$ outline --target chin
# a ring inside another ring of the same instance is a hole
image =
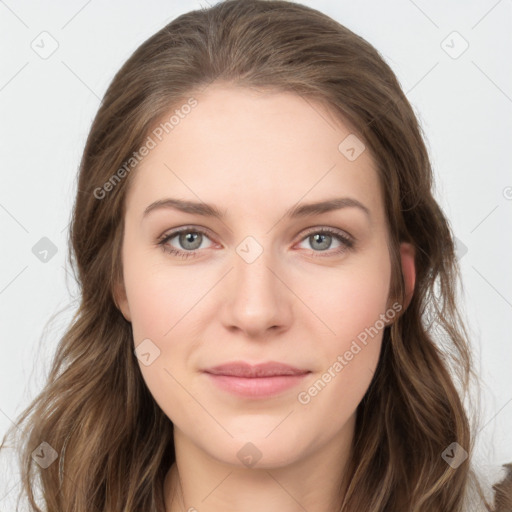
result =
[[[210,452],[211,456],[223,463],[241,467],[264,469],[279,468],[293,463],[307,447],[304,443],[304,435],[299,439],[290,434],[290,430],[298,430],[289,428],[279,433],[276,427],[278,423],[274,422],[272,428],[257,429],[248,425],[244,432],[234,432],[230,430],[233,437],[221,434],[221,438],[215,440],[211,438],[204,439],[203,450]]]

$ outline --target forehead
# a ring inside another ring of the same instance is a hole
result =
[[[352,196],[373,209],[381,208],[380,188],[374,160],[367,147],[354,159],[349,159],[344,152],[347,140],[352,144],[358,140],[348,124],[337,118],[322,104],[289,92],[265,92],[213,84],[202,93],[192,96],[198,104],[192,109],[186,109],[178,116],[174,116],[174,124],[165,124],[180,106],[175,106],[160,120],[150,134],[155,145],[136,167],[128,196],[128,209],[133,208],[143,211],[149,202],[169,196],[217,204],[224,209],[238,210],[241,206],[254,213],[271,208],[284,209],[302,200],[306,202],[341,196]]]

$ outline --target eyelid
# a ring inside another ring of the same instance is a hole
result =
[[[322,225],[319,225],[304,229],[301,233],[302,235],[299,241],[303,241],[310,233],[317,233],[323,231],[331,234],[335,234],[353,242],[355,242],[355,238],[345,230],[338,228]],[[169,238],[187,231],[196,232],[207,235],[210,238],[215,238],[212,231],[205,227],[193,225],[184,225],[165,232],[157,238],[160,240]]]
[[[214,238],[213,232],[207,228],[201,226],[191,225],[183,225],[185,226],[180,226],[166,231],[158,237],[158,241],[159,240],[171,237],[180,234],[184,232],[196,232],[207,235],[209,238]]]
[[[302,232],[302,236],[301,241],[311,233],[324,232],[331,234],[334,234],[352,242],[355,242],[355,238],[350,234],[344,230],[338,228],[327,226],[313,226],[315,227],[308,228]]]
[[[342,244],[342,248],[332,249],[324,251],[319,251],[309,250],[317,257],[332,257],[350,250],[354,249],[357,240],[350,234],[342,229],[323,225],[308,228],[301,232],[301,239],[296,243],[301,243],[308,238],[309,235],[319,233],[327,234],[339,239],[340,243]],[[205,235],[211,239],[213,238],[209,229],[201,226],[185,225],[166,232],[157,239],[157,246],[161,246],[165,252],[173,253],[178,256],[184,257],[195,256],[204,249],[189,250],[177,249],[171,246],[173,249],[166,249],[166,245],[169,240],[182,233],[193,232],[199,233]]]

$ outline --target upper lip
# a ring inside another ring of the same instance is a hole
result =
[[[252,378],[257,377],[268,377],[284,375],[299,375],[309,373],[309,370],[300,369],[283,363],[275,362],[267,362],[254,365],[241,361],[234,362],[223,364],[204,370],[207,373],[221,375]]]

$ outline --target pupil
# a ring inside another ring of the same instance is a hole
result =
[[[192,245],[192,247],[186,245],[189,244],[194,244],[194,242],[197,242],[197,238],[199,237],[199,233],[195,233],[190,232],[182,234],[181,235],[181,240],[184,247],[189,249],[194,250],[198,247]]]
[[[320,244],[323,242],[325,242],[325,239],[330,237],[330,235],[322,234],[317,234],[315,235],[314,236],[315,242],[319,242]],[[321,249],[326,249],[328,248],[324,243],[324,247],[321,247]]]

